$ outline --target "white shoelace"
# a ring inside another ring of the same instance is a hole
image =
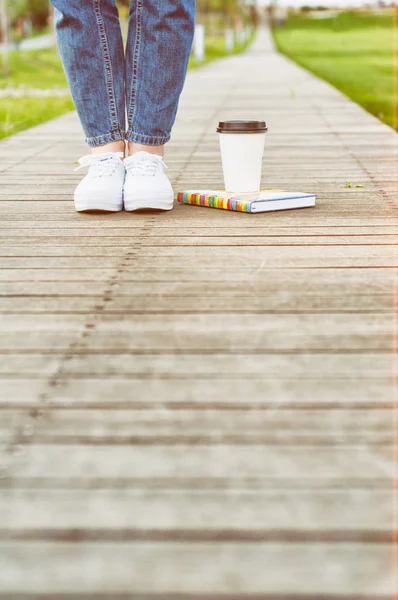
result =
[[[73,170],[77,171],[85,167],[90,167],[91,171],[95,177],[102,177],[102,175],[110,175],[115,171],[120,160],[125,154],[122,152],[110,152],[94,155],[85,155],[78,160],[79,166]]]
[[[133,176],[138,175],[151,176],[155,176],[159,166],[162,165],[166,169],[168,168],[160,155],[153,154],[142,151],[139,151],[132,156],[127,158],[124,162],[127,172]]]

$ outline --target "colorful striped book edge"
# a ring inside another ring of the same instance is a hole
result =
[[[201,194],[190,192],[178,192],[177,198],[180,203],[202,206],[214,208],[244,212],[250,212],[250,202],[246,201],[242,202],[234,199],[231,197],[205,194]]]

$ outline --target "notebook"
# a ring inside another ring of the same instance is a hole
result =
[[[271,211],[310,207],[315,206],[316,195],[311,193],[293,192],[269,189],[258,192],[241,193],[237,194],[225,192],[224,190],[188,190],[178,192],[177,198],[180,203],[251,213],[255,213]]]

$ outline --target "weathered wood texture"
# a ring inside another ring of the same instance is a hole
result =
[[[318,193],[316,209],[252,215],[179,205],[169,214],[77,215],[73,209],[72,192],[81,175],[73,173],[73,161],[86,152],[75,113],[7,139],[0,144],[1,217],[0,328],[1,489],[0,504],[0,598],[5,599],[188,600],[318,598],[391,600],[397,592],[393,529],[396,517],[393,491],[397,473],[394,427],[396,418],[397,269],[398,265],[397,134],[344,96],[274,51],[267,31],[261,31],[250,50],[188,74],[166,160],[175,189],[223,185],[216,128],[219,119],[265,118],[268,125],[262,187],[298,188]],[[344,188],[347,181],[364,187]]]

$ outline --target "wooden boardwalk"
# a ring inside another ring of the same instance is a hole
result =
[[[269,214],[248,215],[181,205],[169,214],[76,215],[70,197],[82,173],[73,173],[73,162],[86,152],[75,113],[2,141],[0,145],[1,284],[0,391],[1,402],[0,593],[1,600],[63,599],[118,600],[347,599],[392,600],[397,592],[393,531],[397,511],[394,504],[396,400],[397,269],[398,265],[397,134],[341,94],[274,51],[267,32],[262,29],[250,51],[188,74],[172,139],[165,158],[175,189],[223,185],[216,131],[218,120],[233,118],[265,118],[269,126],[262,185],[317,192],[317,208]]]

